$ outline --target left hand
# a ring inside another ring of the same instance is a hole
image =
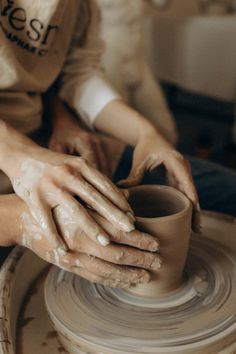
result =
[[[111,173],[109,163],[106,155],[103,148],[101,140],[97,135],[84,129],[80,127],[78,123],[74,121],[69,112],[65,108],[61,109],[56,118],[56,123],[53,128],[53,132],[49,142],[49,148],[54,151],[61,153],[75,155],[79,155],[87,161],[95,168],[110,178]]]
[[[169,185],[181,191],[192,201],[194,208],[194,220],[193,227],[194,231],[199,232],[200,230],[200,219],[199,212],[200,210],[198,196],[194,184],[189,163],[183,156],[164,140],[160,142],[160,137],[154,133],[150,135],[141,137],[136,145],[134,152],[132,166],[129,176],[124,180],[120,181],[119,185],[123,187],[130,187],[138,184],[141,182],[146,171],[151,171],[159,166],[163,164],[166,170],[166,176]]]
[[[14,203],[11,207],[13,211],[14,219],[18,221],[12,233],[14,236],[13,243],[19,244],[30,249],[41,258],[65,270],[76,274],[90,281],[113,287],[125,288],[142,283],[147,283],[150,279],[150,270],[158,270],[161,265],[161,258],[157,252],[159,243],[154,237],[135,230],[129,233],[123,232],[113,227],[111,223],[107,221],[92,210],[88,211],[95,220],[110,233],[112,243],[108,245],[105,252],[103,246],[96,245],[93,241],[90,242],[87,235],[81,230],[78,217],[72,215],[68,209],[58,206],[53,210],[59,232],[65,235],[65,240],[68,246],[67,252],[62,252],[62,250],[52,248],[50,240],[44,233],[32,216],[26,205],[26,204],[13,194],[11,198]],[[17,209],[13,207],[17,205]]]

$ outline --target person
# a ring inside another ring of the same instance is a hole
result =
[[[131,0],[127,1],[119,0],[96,0],[98,6],[101,12],[101,19],[100,32],[105,44],[105,49],[102,58],[102,65],[107,76],[115,89],[126,101],[131,106],[153,122],[167,139],[174,145],[176,145],[178,137],[176,124],[173,116],[168,106],[160,85],[154,77],[148,62],[147,53],[148,52],[146,42],[150,40],[146,26],[147,22],[151,19],[151,14],[164,6],[166,1],[144,0]]]
[[[201,207],[204,209],[228,214],[236,216],[236,172],[220,165],[206,160],[188,156],[187,160],[190,165],[193,178],[200,201]],[[86,130],[81,126],[79,127],[70,111],[63,106],[61,102],[55,100],[54,107],[59,107],[52,113],[53,125],[53,131],[49,143],[49,147],[55,151],[77,153],[87,158],[89,161],[106,174],[108,169],[109,163],[105,163],[106,159],[105,152],[107,151],[102,151],[103,143],[94,133]],[[129,145],[120,156],[120,160],[117,167],[114,171],[113,180],[116,182],[122,181],[121,185],[128,187],[141,183],[148,184],[166,184],[166,179],[162,168],[155,168],[150,171],[147,166],[143,166],[139,174],[136,174],[134,164],[131,170],[133,155],[136,149]],[[170,172],[167,167],[168,172],[167,176],[167,181],[172,182],[173,187],[180,188],[176,181],[171,178]],[[149,140],[145,141],[145,135],[143,138],[143,145],[148,151],[149,147]],[[144,151],[136,165],[142,164],[142,159],[146,152]],[[104,162],[101,166],[100,162],[101,158]],[[199,218],[197,222],[199,225]]]
[[[72,271],[90,280],[113,286],[125,287],[142,282],[148,282],[150,277],[148,270],[160,268],[161,260],[157,251],[159,247],[158,242],[150,235],[145,235],[134,228],[135,218],[127,200],[126,192],[120,190],[103,174],[81,157],[70,156],[64,153],[52,151],[35,143],[27,136],[40,127],[42,112],[41,94],[46,92],[53,83],[57,88],[57,94],[88,123],[104,133],[112,135],[135,147],[133,162],[129,182],[137,183],[147,170],[152,170],[160,164],[164,164],[171,183],[184,192],[197,208],[198,198],[187,161],[177,152],[145,118],[127,106],[106,82],[100,69],[101,44],[97,36],[98,14],[93,0],[84,1],[72,0],[68,2],[53,0],[47,3],[35,1],[33,5],[26,1],[0,0],[1,8],[0,33],[0,55],[1,65],[0,88],[0,168],[10,178],[15,194],[0,195],[0,205],[1,245],[21,244],[31,249],[42,258],[67,270]]]

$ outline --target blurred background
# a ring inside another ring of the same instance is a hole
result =
[[[177,123],[179,135],[178,145],[182,152],[219,162],[231,168],[236,169],[236,131],[235,127],[236,77],[236,1],[190,0],[166,1],[165,6],[153,12],[146,25],[146,34],[148,38],[146,47],[149,61],[155,78],[159,80],[165,92],[169,106]]]
[[[106,44],[106,52],[104,58],[104,66],[110,79],[123,96],[136,108],[151,119],[157,121],[171,141],[176,143],[181,152],[218,162],[236,170],[236,113],[235,109],[236,93],[236,0],[97,0],[102,14],[102,20],[101,33]],[[150,71],[141,77],[145,60]],[[151,79],[155,79],[156,89],[152,86]],[[158,117],[153,117],[158,111],[160,112]],[[123,66],[123,72],[118,68]],[[144,86],[142,81],[147,81]],[[141,31],[143,36],[141,41]],[[116,58],[121,57],[120,61]]]

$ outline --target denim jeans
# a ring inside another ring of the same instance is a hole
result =
[[[203,209],[225,213],[236,216],[236,172],[235,172],[220,165],[204,160],[199,159],[192,157],[187,157],[188,160],[191,166],[193,178],[196,186],[200,201],[201,208]],[[117,181],[126,177],[130,171],[132,159],[133,149],[129,146],[125,151],[122,157],[115,174],[114,180]],[[159,168],[151,172],[147,172],[144,177],[142,184],[165,184],[163,168]]]

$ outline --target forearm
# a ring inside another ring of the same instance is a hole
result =
[[[170,145],[157,129],[145,118],[139,113],[128,106],[121,100],[114,100],[104,107],[104,108],[98,115],[95,121],[95,128],[100,131],[119,139],[130,145],[135,146],[141,138],[155,135],[161,145],[167,146],[169,147]]]
[[[20,237],[22,231],[20,227],[21,223],[21,215],[26,212],[27,208],[24,202],[20,198],[13,194],[8,195],[1,195],[0,198],[0,246],[9,246],[17,244]]]
[[[31,150],[39,146],[26,136],[20,133],[10,126],[4,122],[5,121],[0,120],[0,169],[4,172],[10,177],[10,171],[15,170],[18,164],[19,157],[25,154],[26,150],[30,151]]]
[[[12,144],[14,144],[18,145],[18,133],[12,128],[7,124],[4,121],[0,120],[0,169],[6,173],[8,174],[8,169],[7,164],[11,164],[12,160],[15,159],[14,153],[11,150]],[[19,136],[21,137],[20,133]]]

